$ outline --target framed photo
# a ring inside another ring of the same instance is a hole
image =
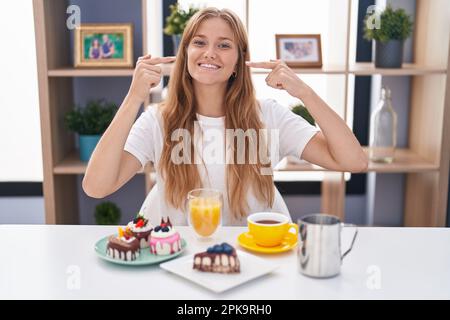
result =
[[[276,34],[276,51],[277,59],[283,60],[288,66],[301,68],[306,67],[317,67],[321,68],[322,66],[321,39],[320,34]]]
[[[75,30],[74,43],[74,67],[133,67],[133,25],[130,23],[121,23],[119,24],[82,24]]]

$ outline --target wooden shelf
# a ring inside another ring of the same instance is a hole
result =
[[[350,66],[348,71],[346,71],[345,66],[332,65],[321,68],[291,68],[297,74],[330,74],[343,75],[347,74],[362,75],[376,75],[378,74],[388,76],[406,76],[411,75],[446,74],[446,69],[444,68],[424,66],[413,64],[403,64],[403,68],[393,69],[389,69],[375,68],[374,63],[357,63]],[[52,69],[48,71],[48,77],[109,77],[113,76],[124,77],[130,77],[133,75],[134,69],[129,68],[123,69],[115,69],[111,68],[107,69],[77,69],[68,67],[66,68],[62,68]],[[162,65],[162,72],[164,76],[169,76],[173,66],[173,64]],[[252,74],[268,74],[270,70],[258,69],[252,69]]]
[[[297,74],[339,74],[343,75],[346,74],[346,70],[345,65],[325,65],[321,68],[290,68]],[[269,70],[253,68],[252,69],[252,73],[255,74],[267,74],[271,71]]]
[[[83,162],[80,160],[78,152],[73,152],[66,158],[55,166],[54,165],[53,172],[56,175],[81,175],[85,173],[87,166],[87,162]],[[146,173],[153,171],[152,165],[146,167]],[[137,173],[142,174],[145,172],[142,170]]]
[[[437,74],[441,74],[445,75],[447,71],[446,68],[418,65],[420,64],[412,64],[404,63],[402,68],[390,69],[379,68],[375,68],[374,63],[354,63],[349,68],[349,73],[356,75],[376,75],[376,74],[388,76],[397,76],[420,75]]]
[[[79,174],[84,174],[86,170],[87,164],[88,163],[82,162],[79,158],[79,154],[75,152],[74,152],[62,161],[54,166],[53,170],[54,174],[61,174],[59,175],[68,174],[76,175]]]
[[[425,66],[418,64],[404,63],[402,68],[385,69],[383,68],[375,68],[374,63],[355,63],[350,65],[347,71],[345,65],[325,65],[321,68],[291,68],[297,74],[329,74],[344,75],[348,74],[361,75],[374,75],[397,76],[419,75],[440,74],[445,75],[447,71],[446,68],[429,66]],[[266,74],[270,73],[270,70],[256,68],[252,68],[252,74]],[[163,74],[166,76],[170,75],[172,64],[163,65]]]
[[[409,149],[397,149],[395,155],[395,159],[393,163],[387,164],[370,162],[369,165],[368,172],[391,173],[401,173],[424,172],[435,171],[439,169],[438,165],[428,162]],[[85,174],[87,163],[81,161],[77,152],[74,152],[54,167],[53,172],[58,175],[72,175]],[[307,162],[299,162],[290,157],[281,160],[276,169],[278,171],[330,171],[319,166],[311,164]],[[368,153],[368,148],[364,148],[365,152]],[[138,173],[144,173],[142,171]]]
[[[409,149],[398,149],[395,151],[394,160],[392,163],[378,163],[370,161],[369,164],[368,172],[391,173],[411,173],[426,172],[435,171],[439,169],[439,165],[433,163],[424,159],[416,153]],[[364,150],[368,155],[369,148],[365,147]]]
[[[66,68],[61,68],[48,70],[48,76],[51,77],[109,77],[113,76],[124,77],[130,77],[133,75],[134,69],[128,68],[119,68],[113,69],[115,68],[102,69],[98,68],[94,69],[77,69],[68,67]]]
[[[409,149],[396,149],[394,162],[390,163],[379,163],[369,162],[369,166],[367,172],[392,173],[403,173],[424,172],[435,171],[439,169],[438,165],[427,161]],[[323,168],[306,162],[301,163],[288,157],[280,162],[276,169],[280,171],[329,171]],[[368,154],[368,149],[367,147],[363,150]]]
[[[298,74],[337,74],[344,75],[346,74],[346,70],[344,65],[340,66],[338,65],[328,65],[321,68],[292,68],[293,71]],[[162,72],[164,76],[169,76],[172,68],[174,64],[166,64],[162,66]],[[267,74],[271,71],[269,70],[257,68],[251,68],[252,74]]]

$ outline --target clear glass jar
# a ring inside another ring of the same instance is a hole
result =
[[[371,116],[370,131],[370,141],[369,156],[370,160],[375,162],[390,163],[394,160],[394,156],[397,139],[397,115],[392,106],[391,99],[391,92],[389,88],[383,87],[381,91],[381,99]]]

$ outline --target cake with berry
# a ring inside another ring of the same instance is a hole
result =
[[[131,261],[136,260],[139,256],[140,251],[140,247],[138,239],[133,235],[131,231],[128,227],[124,230],[119,226],[119,232],[117,236],[115,235],[110,236],[108,241],[107,248],[107,256],[112,257],[110,258],[126,261]]]
[[[153,227],[148,220],[143,217],[143,215],[139,214],[138,214],[136,218],[132,221],[128,223],[128,226],[132,233],[138,240],[140,244],[140,248],[142,249],[147,248],[149,247],[150,237]]]
[[[181,251],[181,238],[179,233],[175,229],[172,225],[168,217],[166,222],[163,217],[161,220],[161,224],[153,229],[150,239],[150,249],[151,253],[158,255],[167,255],[172,254],[176,252]]]
[[[193,269],[195,269],[204,272],[223,273],[227,274],[234,273],[240,273],[240,262],[237,255],[236,250],[232,246],[227,243],[221,243],[208,248],[206,252],[201,252],[194,255],[194,260]]]

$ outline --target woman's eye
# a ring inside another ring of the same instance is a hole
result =
[[[205,43],[203,41],[195,40],[192,42],[197,45],[201,45]]]
[[[230,48],[232,46],[228,45],[230,44],[225,43],[221,44],[221,45],[226,48]]]

